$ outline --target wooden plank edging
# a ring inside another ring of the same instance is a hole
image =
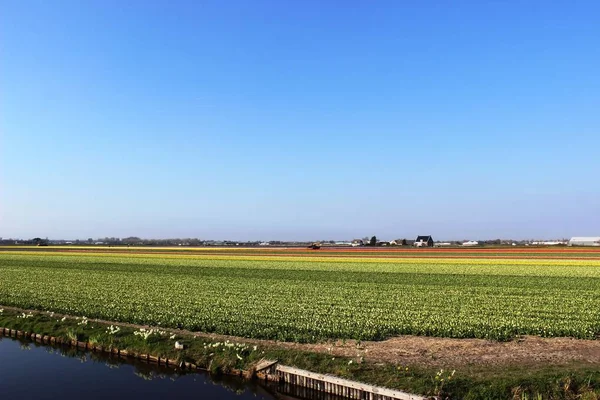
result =
[[[277,364],[276,371],[283,373],[311,379],[326,383],[362,391],[392,398],[400,400],[426,400],[426,397],[415,395],[400,391],[374,386],[329,375],[314,373],[309,371]]]

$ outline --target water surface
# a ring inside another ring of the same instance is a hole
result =
[[[125,359],[101,353],[86,352],[66,347],[54,347],[3,337],[0,341],[0,396],[9,399],[99,399],[108,400],[144,398],[150,399],[187,398],[237,400],[272,400],[280,397],[261,386],[253,383],[230,377],[216,380],[207,374],[197,373],[182,374],[170,369],[130,359]]]

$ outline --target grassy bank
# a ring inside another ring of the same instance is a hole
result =
[[[114,347],[132,354],[145,354],[192,363],[215,374],[228,374],[238,370],[250,370],[261,359],[277,359],[283,364],[409,392],[452,399],[600,399],[600,370],[597,366],[581,364],[538,367],[515,366],[498,370],[485,370],[475,367],[463,368],[458,371],[420,368],[418,366],[363,362],[355,358],[333,357],[329,354],[310,352],[286,348],[271,342],[260,345],[244,344],[243,339],[219,341],[202,336],[190,334],[178,330],[102,323],[98,321],[71,317],[45,312],[32,312],[0,307],[0,326],[7,328],[83,342],[108,350]],[[175,350],[175,341],[186,344],[184,350]]]

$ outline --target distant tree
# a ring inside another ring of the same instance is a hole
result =
[[[402,239],[402,243],[401,241],[402,246],[406,246],[407,244],[407,240],[406,239]]]
[[[376,246],[377,244],[377,240],[376,236],[372,236],[369,242],[369,245],[372,246]]]
[[[189,245],[192,246],[197,246],[202,244],[202,243],[199,239],[195,238],[191,239],[189,239]]]
[[[138,237],[128,237],[123,239],[122,238],[122,243],[125,244],[129,245],[142,244],[142,239],[141,239]]]
[[[37,246],[47,246],[49,242],[48,239],[42,239],[38,237],[37,237],[33,239],[32,238],[32,243]]]
[[[88,238],[88,244],[92,244],[93,242],[93,238]]]

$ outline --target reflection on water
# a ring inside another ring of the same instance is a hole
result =
[[[8,338],[0,338],[0,392],[3,398],[36,399],[128,399],[140,397],[147,399],[162,399],[183,396],[192,396],[204,399],[245,400],[243,399],[268,400],[279,398],[278,394],[272,394],[261,386],[234,378],[226,377],[217,379],[206,374],[192,373],[186,374],[181,371],[146,363],[132,359],[124,359],[105,353],[86,352],[70,347],[54,347]]]

